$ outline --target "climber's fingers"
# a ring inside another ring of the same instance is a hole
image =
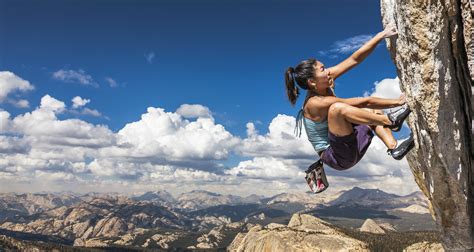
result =
[[[395,24],[388,24],[383,32],[384,38],[388,38],[394,36],[398,34],[397,28],[396,28]]]
[[[400,105],[404,105],[406,102],[406,97],[404,93],[402,93],[398,99],[399,100],[398,104]]]

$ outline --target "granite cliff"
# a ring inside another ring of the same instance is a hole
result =
[[[402,91],[407,95],[407,101],[413,112],[409,117],[408,124],[415,137],[415,148],[406,156],[417,183],[430,202],[430,211],[442,232],[443,246],[448,250],[463,250],[474,249],[474,223],[473,188],[474,182],[473,171],[472,102],[471,104],[473,70],[469,63],[472,59],[472,45],[471,36],[472,12],[469,0],[410,1],[406,0],[381,0],[381,10],[384,27],[393,22],[397,27],[399,36],[387,39],[387,47],[396,66]]]

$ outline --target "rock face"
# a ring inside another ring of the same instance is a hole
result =
[[[395,232],[397,231],[395,227],[389,223],[380,223],[379,226],[385,231]]]
[[[423,242],[419,242],[421,243],[416,243],[411,245],[403,250],[405,252],[416,252],[421,251],[440,252],[444,252],[443,246],[439,243],[433,243]]]
[[[467,59],[470,58],[472,15],[469,0],[410,1],[406,0],[381,0],[381,9],[384,27],[390,23],[395,23],[398,29],[398,37],[387,39],[388,48],[396,65],[401,87],[407,96],[408,103],[413,112],[409,118],[408,123],[415,137],[415,148],[407,156],[410,167],[421,190],[429,199],[431,213],[442,230],[443,245],[449,250],[474,249],[474,211],[473,198],[474,178],[472,161],[473,153],[471,128],[472,124],[471,89],[473,84]]]
[[[368,246],[364,242],[351,238],[337,230],[326,222],[310,215],[302,214],[294,214],[289,222],[288,226],[271,225],[264,228],[259,225],[250,229],[244,237],[240,232],[236,237],[228,249],[230,251],[315,251],[368,251]]]

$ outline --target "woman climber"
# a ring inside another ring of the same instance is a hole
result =
[[[397,160],[402,159],[414,145],[413,135],[401,143],[397,142],[393,136],[392,131],[399,131],[405,119],[411,111],[406,104],[406,100],[403,94],[397,99],[386,99],[374,97],[337,98],[334,91],[334,80],[364,60],[382,39],[397,35],[396,28],[391,25],[371,39],[349,57],[335,66],[326,69],[323,63],[315,59],[304,60],[295,67],[289,67],[285,73],[285,81],[288,98],[293,106],[299,95],[299,90],[295,83],[302,89],[308,90],[302,108],[298,114],[296,128],[297,134],[301,135],[301,128],[303,123],[308,138],[321,159],[309,168],[307,172],[307,181],[309,173],[314,172],[314,187],[310,185],[311,189],[316,193],[324,191],[328,185],[322,165],[323,163],[337,170],[344,170],[352,167],[359,162],[367,150],[375,133],[384,143],[388,148],[387,153]],[[392,108],[402,106],[399,110],[385,115],[380,109]]]

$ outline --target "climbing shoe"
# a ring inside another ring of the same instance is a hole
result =
[[[387,125],[384,127],[390,128],[392,131],[396,132],[400,131],[401,128],[404,121],[408,116],[411,112],[410,107],[409,109],[408,105],[404,105],[403,107],[395,111],[388,113],[387,115],[392,124],[391,125]]]
[[[401,160],[414,146],[414,140],[413,133],[410,133],[410,137],[401,143],[397,145],[397,147],[393,149],[389,149],[388,148],[387,153],[395,159],[397,160]]]
[[[318,161],[309,166],[309,167],[305,172],[306,174],[305,179],[312,192],[316,194],[322,192],[328,188],[329,184],[326,177],[322,161],[318,159]]]

